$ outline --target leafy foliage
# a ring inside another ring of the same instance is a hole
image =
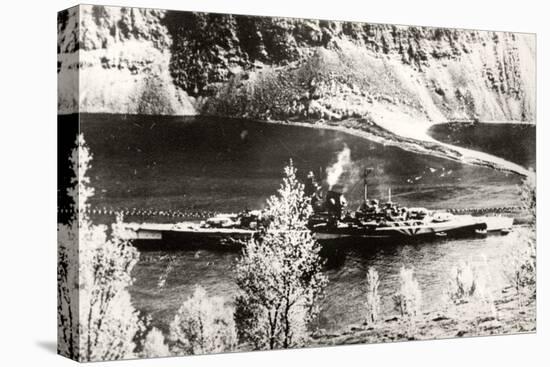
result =
[[[234,51],[238,49],[235,31],[235,16],[209,13],[167,12],[166,21],[171,34],[175,35],[172,46],[172,55],[170,63],[170,69],[176,85],[187,91],[191,95],[195,96],[204,92],[209,83],[218,83],[226,80],[230,72],[226,63]]]
[[[135,349],[134,336],[143,328],[143,324],[131,302],[128,288],[132,283],[131,272],[139,257],[138,252],[128,241],[124,240],[119,216],[112,228],[112,235],[108,239],[105,226],[94,225],[88,216],[89,200],[95,192],[89,185],[88,171],[91,166],[92,157],[85,143],[83,136],[79,134],[70,161],[75,175],[72,180],[74,186],[68,190],[68,194],[73,200],[73,216],[68,224],[58,224],[58,350],[60,354],[82,361],[93,361],[128,358],[133,356]]]
[[[484,260],[485,266],[480,265],[473,267],[467,262],[462,261],[455,267],[451,270],[448,282],[447,295],[449,302],[456,306],[461,306],[462,311],[472,315],[479,315],[487,312],[493,314],[496,312],[494,301],[489,288],[489,275],[487,271],[488,266],[485,257]],[[460,305],[468,305],[466,307]]]
[[[523,308],[528,301],[536,297],[536,253],[534,233],[525,233],[523,238],[518,238],[519,242],[512,249],[504,260],[505,275],[510,284],[513,288],[516,294],[520,308]]]
[[[448,294],[449,298],[453,303],[458,304],[464,303],[466,302],[475,295],[478,287],[475,275],[473,270],[469,264],[465,262],[461,262],[458,266],[453,268],[450,276],[448,288]]]
[[[532,174],[528,176],[524,179],[522,184],[519,188],[519,193],[521,201],[523,207],[533,218],[533,223],[536,219],[536,185],[535,176],[533,172]]]
[[[285,167],[285,176],[277,195],[273,196],[268,200],[265,214],[268,219],[268,224],[260,236],[248,242],[237,265],[237,284],[241,290],[236,299],[236,319],[239,338],[244,342],[250,343],[257,349],[286,348],[303,345],[309,336],[308,327],[318,313],[315,302],[321,295],[327,279],[321,272],[322,261],[319,255],[319,246],[306,226],[311,210],[309,198],[304,195],[304,186],[297,180],[296,171],[291,162],[289,166]]]
[[[400,271],[400,288],[396,294],[393,297],[395,309],[399,312],[404,321],[408,322],[409,328],[409,333],[413,332],[416,317],[420,314],[421,302],[421,291],[417,280],[415,279],[413,269],[409,269],[402,267]]]
[[[145,77],[138,96],[136,113],[143,115],[170,115],[175,113],[170,98],[171,98],[167,89],[167,85],[157,76],[150,74]]]
[[[188,354],[196,354],[217,353],[230,351],[234,349],[236,345],[236,337],[235,324],[233,318],[233,310],[224,306],[224,302],[222,298],[218,297],[209,297],[204,289],[197,285],[192,296],[182,304],[170,326],[170,338],[175,344],[175,352],[182,352]]]
[[[164,357],[172,355],[171,354],[168,346],[165,342],[165,338],[161,331],[156,328],[152,328],[146,335],[141,355],[145,358],[149,358]]]
[[[297,171],[291,160],[288,166],[284,167],[284,176],[283,181],[278,191],[278,195],[272,195],[267,201],[267,206],[263,214],[269,219],[268,231],[298,231],[310,234],[307,228],[307,224],[312,212],[309,198],[304,195],[304,185],[297,179],[296,175]]]
[[[366,309],[367,323],[371,324],[375,324],[378,320],[380,311],[380,306],[381,298],[378,292],[378,289],[380,284],[379,277],[378,273],[374,267],[369,267],[367,274],[367,282],[366,287],[367,291],[366,302]]]
[[[536,218],[536,185],[534,173],[525,178],[522,185],[519,189],[519,194],[524,208],[532,218],[532,222],[521,232],[517,243],[504,260],[505,264],[504,268],[506,277],[516,293],[520,308],[523,308],[526,302],[536,297],[536,234],[535,230]]]

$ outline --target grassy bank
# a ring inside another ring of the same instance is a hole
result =
[[[499,335],[536,332],[536,303],[533,298],[521,309],[518,304],[518,298],[512,294],[512,289],[505,289],[502,293],[502,297],[494,302],[494,311],[481,311],[477,313],[467,312],[472,309],[472,305],[467,303],[446,310],[426,313],[419,316],[415,323],[414,337],[408,334],[408,326],[396,316],[381,321],[375,325],[360,324],[351,326],[345,331],[331,334],[319,332],[314,336],[314,343],[320,346],[350,344],[392,342],[412,340],[427,340],[460,337]]]

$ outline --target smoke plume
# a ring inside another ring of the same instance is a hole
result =
[[[344,144],[344,148],[338,153],[336,162],[326,168],[327,180],[330,189],[337,184],[341,176],[345,172],[346,168],[350,166],[352,162],[351,159],[351,152],[348,146]]]

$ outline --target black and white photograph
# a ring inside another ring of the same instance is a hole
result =
[[[537,329],[537,256],[536,223],[537,156],[536,35],[532,33],[371,23],[366,12],[363,22],[80,4],[57,13],[57,354],[81,362],[302,348],[535,333]]]

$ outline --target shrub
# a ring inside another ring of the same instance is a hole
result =
[[[477,288],[477,284],[474,273],[470,265],[465,262],[461,262],[458,266],[451,269],[450,278],[448,282],[448,287],[447,294],[449,298],[453,303],[458,304],[466,303],[470,299],[474,297]]]
[[[532,221],[527,227],[517,231],[518,237],[516,245],[511,250],[504,260],[504,272],[506,277],[516,293],[520,309],[524,307],[527,301],[536,297],[536,238],[535,234],[536,214],[536,194],[535,177],[533,173],[524,179],[522,186],[518,190],[523,207],[531,217]]]
[[[105,226],[94,225],[88,216],[89,200],[95,192],[90,186],[87,172],[91,166],[92,157],[85,143],[83,135],[79,135],[70,160],[75,177],[71,180],[75,187],[68,189],[68,194],[72,199],[73,215],[68,224],[58,224],[58,352],[67,357],[81,361],[93,361],[128,358],[133,356],[135,349],[134,337],[143,328],[143,324],[131,302],[128,288],[132,283],[131,272],[139,257],[137,250],[127,241],[123,239],[120,218],[113,224],[111,237],[107,238]]]
[[[168,346],[165,342],[165,338],[161,331],[156,328],[152,328],[147,334],[144,341],[143,349],[142,354],[143,358],[148,358],[163,357],[170,356],[171,354]]]
[[[236,345],[236,337],[235,324],[233,320],[233,311],[229,308],[224,306],[224,302],[222,298],[218,297],[209,297],[204,289],[200,286],[196,286],[193,295],[186,301],[182,304],[170,326],[170,339],[175,343],[175,352],[182,352],[188,354],[196,354],[217,353],[230,351],[234,349]]]
[[[409,269],[402,267],[400,271],[400,287],[397,293],[393,297],[395,309],[399,312],[403,320],[408,323],[408,329],[410,335],[414,329],[416,318],[419,315],[421,306],[421,291],[418,282],[414,277],[413,269]]]
[[[518,299],[520,310],[524,307],[527,301],[536,297],[536,254],[534,233],[525,233],[520,235],[519,241],[510,251],[504,260],[504,272],[507,279],[514,290]]]
[[[527,211],[531,215],[533,219],[533,224],[536,219],[536,184],[535,177],[534,173],[530,172],[530,174],[523,180],[522,184],[519,188],[519,194],[523,209]]]
[[[489,289],[489,276],[486,270],[487,266],[485,258],[484,259],[485,266],[472,267],[468,262],[461,262],[451,270],[448,281],[447,296],[450,302],[455,306],[469,304],[468,310],[469,316],[480,314],[487,312],[494,313],[496,312],[492,295]]]
[[[369,267],[367,274],[367,286],[366,309],[367,323],[371,324],[375,324],[378,320],[379,313],[380,309],[380,296],[378,292],[379,284],[380,284],[378,272],[376,271],[374,267]]]
[[[285,169],[285,176],[277,196],[272,196],[268,201],[265,213],[268,223],[260,235],[246,244],[242,256],[237,265],[237,284],[241,290],[236,299],[236,319],[239,338],[244,342],[250,343],[257,349],[265,349],[286,348],[303,345],[309,337],[309,327],[318,313],[315,302],[321,295],[327,280],[321,272],[322,262],[319,255],[319,246],[306,226],[311,210],[309,198],[304,195],[304,186],[296,179],[296,170],[291,163]]]
[[[136,109],[135,113],[139,114],[160,115],[170,115],[175,113],[170,95],[169,94],[166,83],[161,80],[158,76],[152,75],[147,75],[143,80],[141,87],[138,93]]]

